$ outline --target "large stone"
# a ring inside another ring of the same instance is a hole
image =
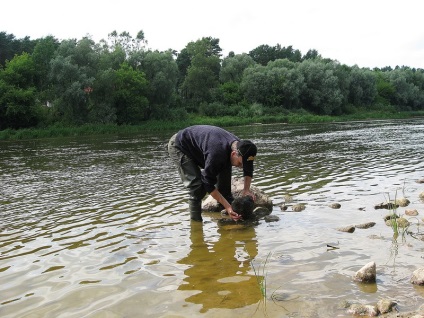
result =
[[[367,264],[360,269],[360,270],[356,272],[353,278],[356,281],[366,283],[372,283],[376,282],[376,263],[372,261]]]
[[[391,300],[387,299],[382,299],[377,302],[377,307],[380,314],[383,314],[391,312],[394,310],[397,304]]]
[[[421,268],[414,271],[410,280],[411,283],[417,285],[424,285],[424,268]]]
[[[254,207],[263,207],[272,212],[273,204],[271,199],[261,190],[257,187],[251,184],[251,190],[255,196],[255,202]],[[202,210],[212,212],[218,212],[222,210],[222,206],[210,195],[202,202]],[[235,199],[243,196],[243,192],[244,184],[243,178],[233,178],[232,181],[231,188],[232,194]]]
[[[357,304],[353,304],[349,307],[348,312],[350,314],[361,316],[368,316],[373,317],[378,316],[378,309],[376,305],[369,305]]]
[[[255,207],[254,206],[254,202],[251,196],[244,196],[243,197],[239,197],[235,198],[231,205],[233,210],[234,211],[241,215],[243,220],[247,220],[252,219],[254,218],[253,211]]]

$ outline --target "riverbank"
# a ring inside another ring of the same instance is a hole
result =
[[[399,119],[411,118],[424,116],[424,111],[417,111],[413,112],[399,112],[395,113],[373,112],[364,112],[340,116],[322,116],[304,113],[301,114],[295,113],[277,116],[260,116],[247,118],[229,117],[228,116],[220,117],[190,116],[189,118],[179,121],[166,121],[160,120],[148,121],[139,125],[88,124],[77,126],[69,126],[58,124],[49,127],[41,128],[20,129],[18,130],[7,129],[0,132],[0,141],[9,140],[20,140],[37,139],[61,137],[69,137],[112,134],[124,134],[139,133],[149,131],[175,131],[191,125],[200,124],[206,124],[224,127],[247,125],[257,123],[263,124],[278,123],[296,124],[315,123],[350,121],[364,120]]]

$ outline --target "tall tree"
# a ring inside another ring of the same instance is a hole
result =
[[[197,107],[202,102],[209,102],[211,98],[212,90],[216,88],[219,83],[220,61],[220,57],[222,49],[219,46],[219,39],[215,39],[210,37],[206,37],[194,42],[190,42],[186,47],[188,56],[190,57],[190,64],[187,69],[187,73],[182,86],[183,95],[192,107]]]
[[[172,105],[176,96],[176,88],[178,77],[178,68],[171,51],[164,52],[152,51],[147,51],[144,58],[141,62],[141,70],[145,73],[148,84],[147,89],[147,96],[152,111],[152,115],[156,118],[160,118],[166,115],[169,111],[170,105]]]
[[[151,111],[148,101],[146,97],[147,81],[143,73],[134,69],[126,63],[123,63],[120,69],[116,71],[116,78],[114,96],[114,104],[116,111],[117,120],[118,124],[137,124],[145,120],[149,119]]]
[[[35,70],[33,60],[29,54],[24,53],[15,57],[10,61],[6,61],[6,65],[4,70],[0,72],[0,129],[9,128],[23,128],[35,126],[38,122],[38,113],[39,109],[36,102],[36,90],[34,86]]]

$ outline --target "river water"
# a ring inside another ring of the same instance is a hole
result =
[[[424,204],[419,198],[424,186],[416,181],[424,178],[424,119],[405,120],[315,124],[311,125],[254,125],[227,129],[240,137],[252,139],[259,148],[253,184],[270,196],[274,204],[273,214],[279,216],[279,221],[269,223],[262,221],[256,226],[222,226],[217,221],[218,214],[205,214],[203,223],[190,223],[186,194],[166,152],[167,141],[174,132],[147,134],[4,142],[0,144],[0,317],[340,317],[352,317],[339,305],[345,301],[372,305],[383,298],[396,301],[401,312],[417,309],[424,301],[424,288],[409,284],[412,272],[424,265],[424,243],[422,239]],[[397,209],[398,214],[404,214],[405,209],[415,209],[421,214],[410,218],[409,232],[395,236],[392,228],[384,224],[383,217],[391,212],[373,206],[396,197],[404,197],[412,201],[408,207]],[[352,275],[371,260],[377,263],[377,283],[364,285],[353,282]],[[345,233],[337,228],[375,221],[375,227]],[[306,205],[302,212],[293,212],[290,206],[297,203]],[[341,209],[331,209],[329,203],[341,203]],[[285,211],[280,210],[282,202],[290,207]],[[234,176],[241,176],[241,172],[235,169]]]

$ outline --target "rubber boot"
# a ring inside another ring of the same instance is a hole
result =
[[[191,220],[196,221],[203,221],[201,214],[201,201],[193,200],[189,200],[189,204],[190,216]]]

